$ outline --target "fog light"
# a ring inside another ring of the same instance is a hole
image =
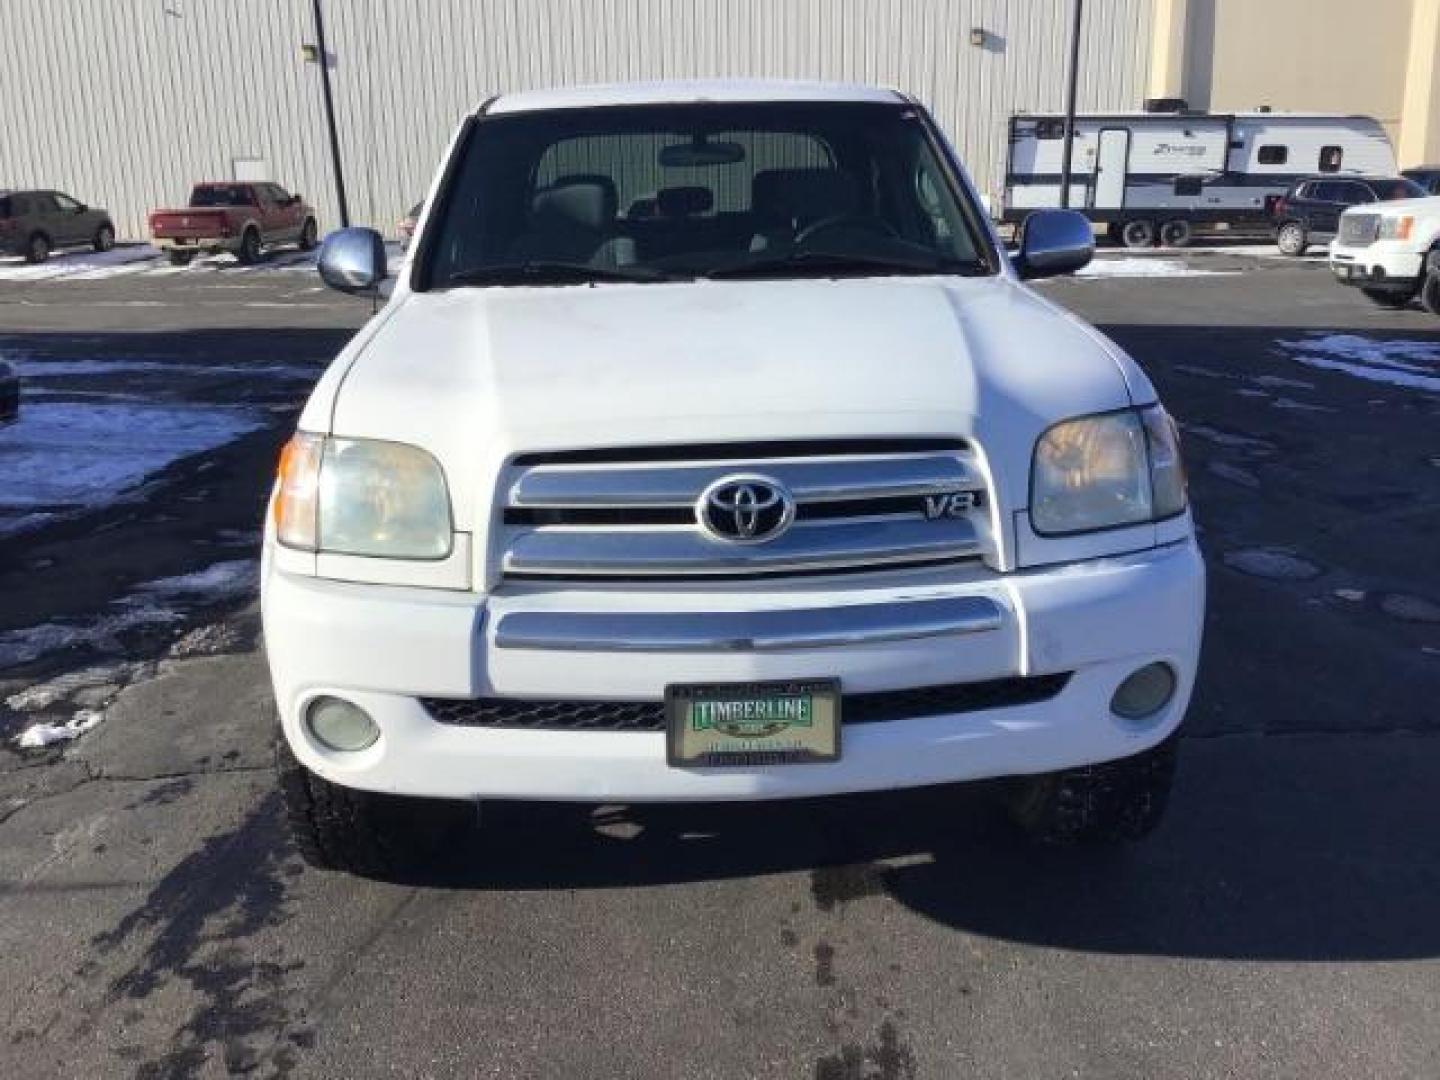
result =
[[[1112,697],[1111,708],[1116,715],[1129,720],[1145,719],[1165,706],[1172,699],[1176,686],[1176,678],[1173,670],[1168,664],[1157,662],[1145,666],[1135,671],[1122,682]]]
[[[362,750],[372,745],[379,737],[379,728],[365,711],[352,703],[334,697],[320,697],[310,704],[306,713],[306,723],[312,735],[323,745],[333,750],[350,752]]]

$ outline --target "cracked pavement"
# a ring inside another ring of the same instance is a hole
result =
[[[1053,282],[1044,291],[1094,320],[1136,355],[1187,432],[1186,453],[1212,582],[1206,652],[1169,818],[1151,841],[1117,854],[1038,852],[1016,845],[983,787],[779,805],[656,807],[484,806],[479,829],[422,876],[383,883],[306,870],[289,844],[269,768],[272,728],[253,600],[193,605],[177,620],[0,671],[0,703],[78,669],[103,668],[0,713],[0,1076],[11,1077],[425,1076],[786,1077],[845,1080],[969,1077],[1440,1076],[1440,844],[1430,813],[1440,762],[1440,448],[1440,396],[1304,366],[1281,343],[1329,332],[1440,345],[1440,325],[1420,311],[1380,312],[1312,266],[1191,254],[1198,265],[1245,269],[1234,277]],[[143,583],[245,556],[273,453],[304,389],[255,386],[228,374],[195,385],[206,400],[265,401],[267,427],[168,470],[143,500],[0,541],[0,632],[102,610]],[[220,366],[259,358],[319,365],[366,315],[365,304],[305,293],[303,306],[226,307],[196,284],[121,280],[24,286],[33,305],[0,302],[0,347],[115,357],[200,355]],[[89,702],[105,720],[75,743],[21,755],[9,739],[35,716],[61,718]],[[281,305],[295,281],[247,283],[245,296]]]

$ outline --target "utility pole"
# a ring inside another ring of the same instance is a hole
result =
[[[1067,91],[1067,100],[1064,127],[1064,140],[1061,175],[1060,206],[1067,209],[1070,204],[1070,196],[1075,119],[1077,95],[1079,58],[1083,0],[1072,0],[1073,5],[1070,38],[1070,54]]]
[[[314,28],[320,68],[324,110],[330,145],[334,183],[341,227],[348,227],[350,223],[330,76],[328,59],[329,55],[325,36],[321,0],[312,0]]]

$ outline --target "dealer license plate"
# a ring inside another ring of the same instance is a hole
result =
[[[731,767],[834,761],[840,757],[840,686],[837,680],[808,680],[743,684],[673,685],[666,690],[668,764],[681,767]]]

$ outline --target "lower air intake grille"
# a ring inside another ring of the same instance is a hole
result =
[[[468,700],[422,698],[421,704],[437,722],[457,726],[540,730],[661,732],[665,725],[664,704],[658,701],[600,701],[487,698]],[[894,691],[843,695],[842,718],[846,725],[910,719],[1042,702],[1054,697],[1066,686],[1071,674],[1061,674],[925,687]]]

